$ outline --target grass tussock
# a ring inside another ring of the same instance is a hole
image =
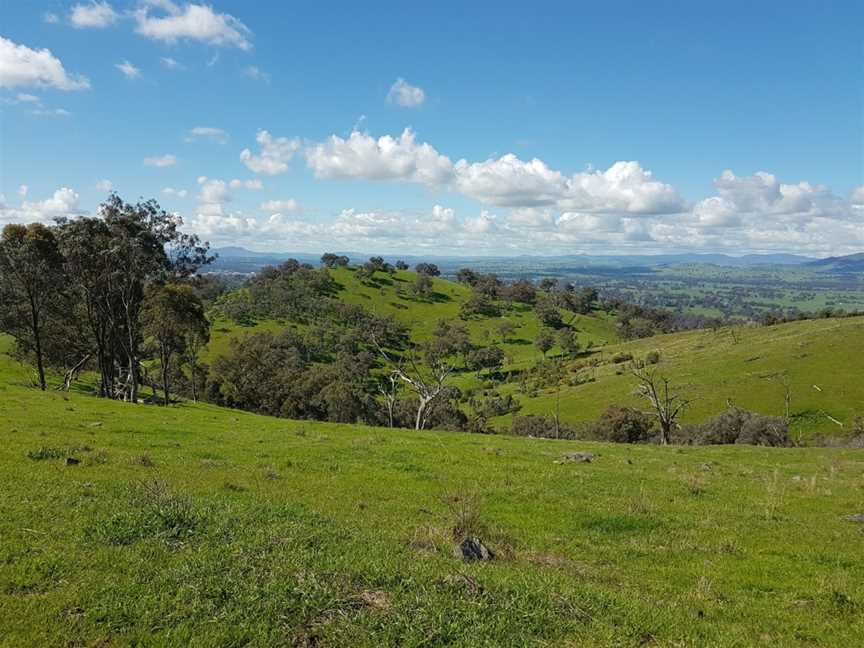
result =
[[[127,503],[112,515],[99,521],[91,527],[89,535],[93,539],[112,545],[129,545],[141,540],[156,539],[171,545],[179,545],[193,538],[205,523],[205,516],[202,510],[194,505],[191,498],[174,491],[164,481],[157,479],[134,482],[128,489],[126,497]]]

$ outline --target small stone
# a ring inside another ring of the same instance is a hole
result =
[[[487,548],[479,538],[475,537],[467,538],[454,548],[454,553],[457,557],[461,557],[467,561],[472,561],[477,560],[488,561],[494,559],[494,552]]]
[[[67,466],[71,466],[80,464],[80,460],[76,458],[72,457],[67,457],[65,462]]]
[[[860,514],[855,514],[846,516],[846,520],[850,521],[851,522],[864,523],[864,513],[858,513]]]
[[[590,452],[576,452],[574,453],[569,453],[564,456],[563,462],[582,463],[591,463],[594,458],[594,454]]]
[[[385,592],[381,591],[368,591],[368,590],[360,593],[359,597],[361,602],[368,607],[379,609],[388,609],[391,604],[389,595]]]

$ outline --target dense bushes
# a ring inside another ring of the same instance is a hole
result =
[[[611,405],[603,413],[597,421],[588,426],[587,431],[590,437],[600,440],[622,443],[644,443],[650,441],[655,433],[654,422],[651,416],[635,409],[619,405]]]
[[[765,416],[736,407],[731,407],[725,411],[708,420],[700,426],[696,426],[693,430],[694,435],[692,442],[700,444],[742,444],[768,446],[790,446],[787,421],[781,417]]]

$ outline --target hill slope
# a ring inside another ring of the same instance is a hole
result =
[[[471,291],[469,287],[440,278],[433,280],[434,294],[430,299],[415,298],[406,293],[417,276],[415,272],[401,271],[390,277],[381,272],[376,273],[374,284],[358,281],[352,269],[336,268],[329,272],[338,285],[337,298],[348,303],[357,304],[378,315],[390,315],[408,327],[414,340],[421,341],[429,338],[439,320],[458,320],[460,307],[470,297]],[[516,332],[500,345],[515,364],[536,359],[538,354],[533,345],[533,340],[542,325],[531,307],[516,303],[499,317],[469,319],[466,324],[475,342],[500,342],[496,327],[504,318],[510,320],[516,328]],[[617,340],[614,319],[601,311],[588,316],[568,314],[568,319],[572,317],[581,344],[603,345]],[[263,319],[252,326],[239,326],[224,320],[216,320],[208,353],[208,359],[229,349],[232,337],[263,329],[273,330],[281,328],[281,323]],[[403,294],[398,293],[401,286]]]
[[[848,434],[856,416],[864,416],[864,352],[864,317],[809,320],[771,326],[743,326],[660,335],[626,343],[617,339],[614,314],[596,311],[589,315],[565,315],[571,319],[583,348],[594,347],[575,361],[565,363],[568,370],[558,390],[548,381],[538,386],[523,385],[518,373],[533,368],[541,357],[533,343],[542,325],[531,306],[515,303],[499,317],[472,318],[465,322],[476,344],[499,344],[509,358],[503,369],[513,380],[494,386],[503,395],[513,394],[523,406],[520,414],[553,414],[557,407],[565,424],[594,420],[612,403],[644,408],[647,404],[634,394],[635,381],[622,357],[644,358],[651,351],[660,352],[657,370],[683,389],[693,402],[682,417],[684,422],[701,422],[725,409],[728,402],[766,415],[785,415],[787,386],[793,438],[802,441]],[[412,297],[409,288],[417,274],[399,271],[393,277],[377,272],[374,284],[360,281],[351,269],[339,268],[331,273],[338,287],[335,297],[381,315],[390,315],[407,326],[415,342],[428,339],[439,320],[458,320],[460,306],[471,296],[470,288],[441,278],[434,281],[434,295],[426,300]],[[232,339],[258,330],[278,330],[291,324],[266,318],[250,326],[241,326],[222,320],[215,322],[207,360],[229,351]],[[484,384],[474,372],[459,372],[453,382],[465,391],[478,388]],[[505,318],[515,325],[515,332],[502,343],[496,328]],[[493,419],[494,426],[509,426],[510,416]],[[554,359],[560,351],[554,347],[550,354]]]
[[[858,253],[839,257],[831,257],[810,262],[805,265],[821,272],[850,273],[864,273],[864,253]]]
[[[597,353],[600,366],[577,369],[580,363],[571,365],[570,378],[596,379],[577,386],[563,386],[560,390],[561,418],[571,422],[595,419],[610,402],[645,408],[646,402],[633,393],[636,382],[624,363],[615,363],[615,356],[631,355],[639,360],[652,350],[660,351],[658,371],[682,387],[694,402],[684,415],[684,421],[701,421],[723,410],[727,402],[765,414],[784,415],[786,384],[791,388],[790,409],[793,437],[812,438],[819,435],[840,436],[847,432],[855,416],[864,413],[864,317],[800,321],[768,327],[742,327],[702,330],[659,336],[608,346]],[[552,414],[555,406],[555,389],[549,388],[534,397],[519,396],[523,413]],[[516,391],[516,385],[509,385],[501,391]]]
[[[123,645],[537,646],[736,645],[854,645],[864,632],[864,543],[859,525],[843,518],[861,511],[860,485],[864,456],[861,451],[735,447],[678,449],[548,441],[291,422],[201,405],[147,406],[104,401],[82,394],[42,393],[21,385],[27,374],[0,354],[0,644],[7,646]],[[465,563],[451,555],[454,523],[480,536],[498,555],[491,563]],[[571,450],[589,450],[597,455],[591,464],[559,464],[555,461]]]

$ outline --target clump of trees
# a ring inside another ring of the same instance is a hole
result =
[[[0,312],[0,329],[14,337],[21,351],[34,354],[36,360],[39,386],[44,392],[46,388],[45,365],[45,345],[52,319],[59,315],[64,281],[64,262],[55,233],[52,229],[37,223],[28,226],[13,224],[4,227],[0,241],[0,303],[4,304]]]
[[[332,253],[324,253],[321,258],[321,262],[324,267],[328,268],[347,267],[350,261],[349,257]]]
[[[148,353],[145,309],[159,291],[150,287],[188,283],[199,268],[212,261],[207,244],[180,230],[182,219],[165,211],[154,200],[129,204],[114,193],[99,208],[97,216],[60,220],[54,225],[6,225],[0,238],[0,330],[14,336],[20,354],[34,357],[40,388],[46,389],[45,367],[57,368],[67,373],[66,387],[75,373],[91,366],[99,373],[99,396],[137,402],[140,388],[148,375]],[[165,353],[177,354],[174,342],[165,347]],[[207,325],[200,321],[193,324],[198,330]],[[167,375],[169,362],[161,372]],[[168,360],[162,352],[159,360]]]

